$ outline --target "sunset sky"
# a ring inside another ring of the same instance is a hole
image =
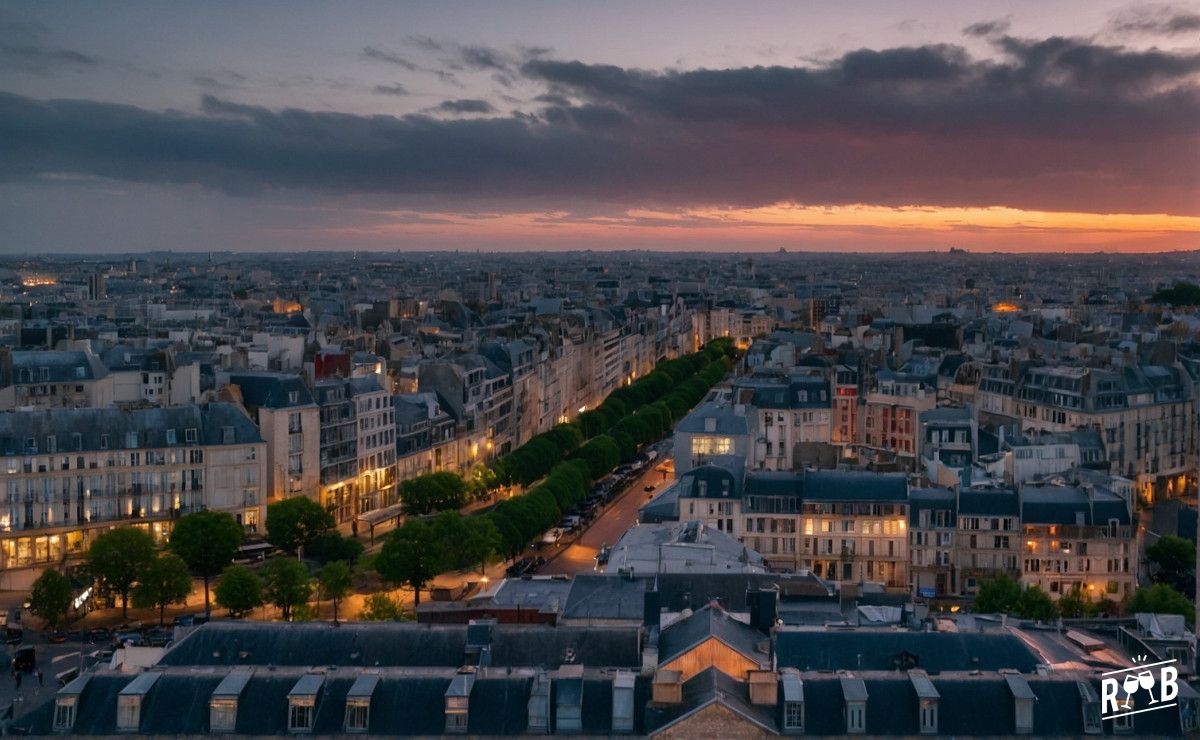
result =
[[[1071,0],[1062,2],[514,2],[265,2],[147,3],[11,2],[0,6],[0,251],[5,253],[175,250],[426,249],[508,250],[593,249],[894,251],[963,248],[991,251],[1150,251],[1200,248],[1200,5]]]

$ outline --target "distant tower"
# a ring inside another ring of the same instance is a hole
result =
[[[90,300],[102,300],[106,298],[106,280],[105,275],[98,271],[88,276],[88,296]]]

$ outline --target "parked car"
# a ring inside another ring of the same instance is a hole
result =
[[[506,573],[507,577],[517,578],[527,573],[533,567],[535,562],[532,557],[524,557],[507,568]]]
[[[12,668],[15,671],[32,672],[36,669],[36,650],[33,645],[23,644],[16,649],[12,662]]]

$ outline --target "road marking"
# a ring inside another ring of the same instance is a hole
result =
[[[81,651],[76,651],[78,652],[69,653],[58,656],[51,659],[51,663],[56,663],[60,661],[65,659],[78,657],[81,653]]]

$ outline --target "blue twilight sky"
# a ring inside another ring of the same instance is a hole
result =
[[[1174,249],[1198,247],[1200,6],[1185,4],[1069,1],[993,3],[431,2],[6,3],[0,7],[0,252],[111,251],[146,249],[420,249],[424,248],[925,249],[957,244],[987,249]]]

